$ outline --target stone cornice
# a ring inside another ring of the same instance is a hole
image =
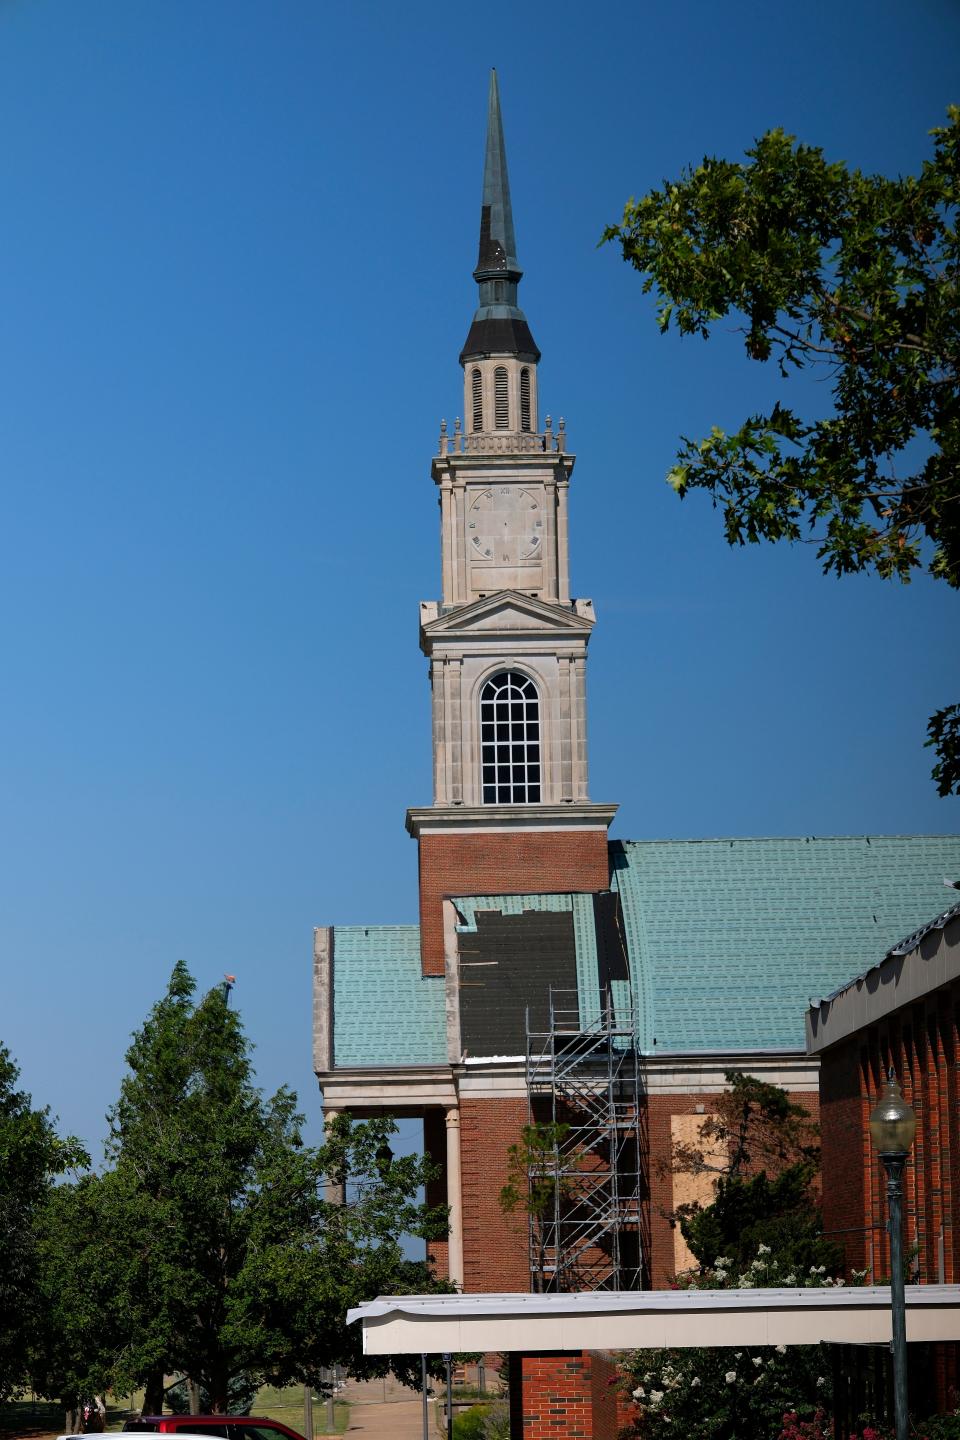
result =
[[[473,478],[478,479],[492,470],[503,469],[506,463],[513,473],[557,471],[556,481],[568,481],[575,464],[575,456],[567,451],[499,452],[491,451],[469,453],[451,453],[433,458],[431,469],[433,481],[440,485],[446,478],[452,483],[463,483]]]
[[[421,602],[421,642],[425,648],[437,639],[454,639],[458,638],[504,640],[526,638],[532,633],[539,637],[555,636],[588,638],[595,624],[591,601],[582,599],[566,604],[539,599],[517,591],[508,590],[495,593],[439,614],[434,602]],[[505,612],[529,621],[529,627],[522,630],[512,626],[478,629],[479,624]]]
[[[485,805],[481,806],[453,805],[438,807],[413,807],[406,812],[406,828],[412,837],[417,838],[426,833],[469,833],[481,831],[561,831],[583,829],[608,829],[615,815],[619,805],[607,803],[577,802],[518,806]]]
[[[394,1115],[422,1114],[424,1108],[435,1106],[454,1106],[458,1101],[453,1073],[449,1066],[346,1067],[318,1073],[317,1077],[322,1094],[325,1112],[349,1111],[358,1116],[388,1112]]]

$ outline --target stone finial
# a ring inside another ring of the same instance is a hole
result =
[[[560,417],[558,426],[557,445],[558,452],[563,453],[565,449],[566,438],[565,433],[565,421],[563,417]]]
[[[442,419],[440,423],[439,453],[441,457],[445,457],[447,453],[448,442],[447,435],[447,424],[446,419]]]

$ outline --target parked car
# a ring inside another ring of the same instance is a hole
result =
[[[179,1440],[196,1440],[197,1435],[203,1440],[304,1440],[302,1434],[278,1421],[267,1418],[245,1415],[241,1416],[169,1414],[157,1416],[144,1415],[135,1420],[127,1420],[122,1429],[127,1432],[175,1434]]]

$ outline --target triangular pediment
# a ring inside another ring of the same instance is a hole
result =
[[[591,602],[575,601],[576,606],[551,603],[519,592],[509,590],[497,592],[423,622],[423,634],[433,639],[453,635],[513,632],[561,634],[585,636],[592,630],[594,622]]]

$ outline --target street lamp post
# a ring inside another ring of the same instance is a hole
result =
[[[916,1116],[904,1098],[891,1067],[879,1102],[871,1114],[869,1123],[872,1139],[886,1170],[889,1216],[893,1367],[894,1371],[894,1403],[897,1440],[908,1440],[907,1364],[902,1226],[902,1178],[906,1156],[915,1136]]]

